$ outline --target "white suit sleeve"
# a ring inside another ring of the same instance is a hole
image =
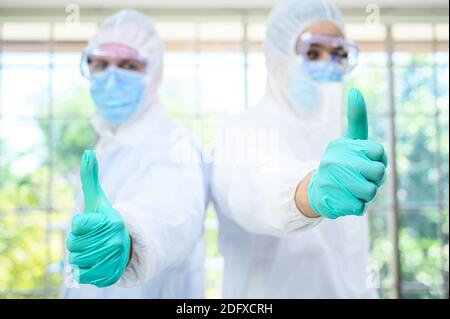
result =
[[[132,239],[133,253],[128,266],[118,285],[123,286],[134,286],[149,280],[162,271],[183,262],[187,256],[191,253],[201,236],[205,206],[205,193],[203,176],[200,165],[190,164],[153,164],[150,173],[140,181],[134,185],[130,182],[122,188],[131,195],[129,200],[113,203],[114,208],[121,214]]]
[[[302,214],[298,209],[295,203],[295,194],[298,184],[308,173],[317,168],[319,163],[302,161],[286,156],[266,161],[257,157],[252,162],[239,160],[234,156],[232,161],[228,155],[223,143],[215,143],[213,153],[213,164],[211,185],[213,200],[219,213],[223,214],[248,232],[281,237],[291,232],[311,228],[318,224],[323,218],[309,218]]]

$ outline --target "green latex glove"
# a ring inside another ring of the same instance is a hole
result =
[[[128,263],[131,241],[122,219],[109,202],[102,189],[98,179],[98,165],[94,151],[85,151],[82,157],[80,167],[80,173],[84,198],[84,214],[76,214],[72,220],[72,230],[67,239],[66,244],[69,251],[69,262],[72,266],[72,271],[76,280],[83,284],[90,284],[100,287],[107,287],[117,282],[123,274]]]
[[[379,186],[383,183],[387,164],[387,158],[383,146],[378,143],[368,140],[368,126],[366,106],[363,96],[357,89],[351,89],[348,94],[347,103],[347,111],[348,127],[345,135],[329,144],[321,161],[318,170],[313,173],[308,189],[308,199],[314,211],[320,215],[332,219],[348,215],[355,215],[360,216],[364,213],[366,204],[372,200],[376,194]]]

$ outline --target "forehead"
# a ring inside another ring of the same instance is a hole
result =
[[[137,51],[123,44],[117,43],[107,43],[100,46],[100,51],[102,51],[106,53],[111,53],[111,55],[125,55],[125,56],[129,55],[133,55],[137,54]]]
[[[125,45],[121,44],[112,43],[108,43],[100,46],[96,49],[92,51],[89,57],[92,60],[106,60],[112,62],[124,61],[125,60],[129,61],[140,60],[137,51]]]
[[[329,21],[317,21],[312,23],[306,27],[302,33],[308,32],[314,35],[319,35],[335,37],[339,37],[343,38],[344,37],[342,33],[339,28],[333,23]]]

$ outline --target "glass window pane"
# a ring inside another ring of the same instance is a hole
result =
[[[379,67],[381,70],[381,68],[386,66],[387,62],[387,56],[384,52],[376,51],[363,51],[359,54],[358,61],[358,65],[355,69],[355,71],[361,68],[375,67]]]
[[[363,92],[367,105],[369,116],[383,114],[388,111],[387,98],[387,70],[383,67],[370,67],[358,66],[346,79],[346,88],[355,87],[359,89]],[[360,80],[364,78],[364,82]]]
[[[199,93],[198,76],[196,66],[196,57],[193,53],[187,52],[172,53],[174,52],[166,54],[165,59],[164,80],[160,92],[163,106],[173,115],[186,114],[193,115],[198,111],[199,105]]]
[[[436,113],[433,84],[433,69],[430,67],[423,67],[415,65],[411,65],[407,67],[396,67],[394,72],[395,76],[395,87],[396,109],[400,114],[414,114],[431,115]]]
[[[37,68],[41,68],[48,69],[50,62],[50,53],[41,51],[31,52],[9,51],[9,45],[5,45],[5,52],[2,53],[2,57],[1,62],[4,68],[9,67],[13,67],[17,69]]]
[[[53,65],[55,68],[62,67],[70,67],[76,69],[75,72],[81,76],[79,64],[80,65],[81,54],[80,50],[76,52],[55,52],[52,57]]]
[[[448,59],[447,55],[447,67],[439,67],[437,70],[437,86],[438,84],[437,92],[438,96],[437,97],[437,101],[438,107],[442,117],[447,117],[448,119],[449,113],[449,74]]]
[[[437,51],[434,55],[437,66],[445,69],[446,67],[448,70],[449,60],[449,53],[444,51]],[[447,80],[448,82],[448,78],[447,76]]]
[[[48,156],[46,144],[47,140],[46,124],[44,121],[7,119],[5,117],[1,122],[2,160],[1,164],[2,168],[2,182],[0,182],[0,207],[17,207],[21,208],[38,207],[46,207],[48,194],[47,189],[49,175],[48,174]]]
[[[19,213],[11,211],[4,211],[0,213],[0,229],[4,230],[0,232],[0,291],[17,290],[25,293],[35,289],[44,289],[44,282],[48,248],[45,241],[46,219],[46,213],[42,211],[35,211],[23,213]],[[19,295],[15,297],[24,297]]]
[[[382,297],[388,297],[388,291],[392,288],[393,283],[389,268],[392,258],[392,244],[390,241],[388,234],[388,212],[384,210],[369,209],[368,214],[371,240],[370,245],[370,260],[371,268],[376,272],[379,282],[380,288],[381,288],[379,292]],[[384,292],[387,288],[387,292]]]
[[[414,212],[402,212],[400,216],[400,241],[402,268],[402,275],[406,286],[410,283],[415,283],[419,288],[416,294],[421,298],[434,298],[440,289],[442,284],[442,276],[440,264],[442,266],[442,248],[439,236],[440,219],[439,214],[436,209],[422,210]]]
[[[416,115],[399,115],[397,118],[397,161],[397,166],[399,177],[399,197],[402,202],[407,203],[427,202],[436,201],[436,185],[438,179],[436,165],[436,131],[433,118],[428,117],[418,114]]]
[[[10,116],[15,117],[28,117],[47,116],[49,97],[48,85],[49,71],[43,68],[20,68],[5,66],[2,73],[1,89],[2,93],[0,99],[1,109],[2,115],[6,117]],[[38,81],[35,79],[41,79]]]
[[[78,68],[72,67],[55,67],[52,73],[52,81],[53,105],[52,103],[53,114],[57,116],[74,117],[80,117],[78,116],[89,117],[95,112],[95,106],[92,100],[89,90],[89,84],[88,80],[81,77],[78,71]]]
[[[248,106],[251,107],[255,106],[258,103],[265,93],[267,77],[267,71],[266,67],[264,54],[260,52],[253,52],[248,55]]]
[[[439,118],[440,128],[440,136],[439,147],[441,155],[440,161],[441,171],[441,175],[439,179],[440,185],[442,189],[442,196],[441,200],[445,201],[448,207],[449,197],[449,120],[448,116],[442,116]]]
[[[79,165],[82,154],[85,149],[91,149],[94,147],[96,136],[95,132],[88,120],[67,119],[65,120],[54,120],[52,124],[53,150],[53,161],[52,199],[52,203],[55,208],[70,211],[73,209],[73,202],[78,190],[78,186],[80,182],[79,177]]]
[[[396,47],[396,52],[393,53],[393,59],[394,65],[399,67],[402,66],[408,67],[423,66],[431,66],[433,63],[433,55],[430,53],[433,49],[430,41],[429,46],[422,51],[412,50],[408,48],[402,47],[400,46]]]
[[[245,109],[243,60],[241,54],[221,53],[202,53],[200,62],[199,75],[201,110],[203,112],[207,112],[216,114],[225,115],[237,113]]]

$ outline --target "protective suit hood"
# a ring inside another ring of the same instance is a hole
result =
[[[321,119],[313,109],[313,118],[307,115],[308,112],[303,112],[289,96],[289,87],[291,83],[292,72],[296,71],[298,58],[295,53],[295,48],[296,42],[299,36],[311,23],[319,21],[326,21],[334,23],[340,30],[343,35],[345,34],[345,29],[343,20],[341,14],[335,6],[323,0],[288,0],[281,3],[273,9],[268,19],[266,36],[264,44],[264,50],[268,74],[267,78],[265,99],[271,99],[271,105],[278,105],[281,107],[288,107],[299,119],[319,121]]]
[[[158,90],[162,81],[163,71],[163,62],[164,46],[154,26],[149,18],[135,10],[131,9],[124,9],[107,18],[101,25],[97,33],[89,41],[85,50],[92,50],[98,48],[103,45],[113,43],[125,45],[137,51],[140,56],[146,59],[147,63],[147,71],[145,81],[145,91],[137,111],[123,124],[129,124],[135,121],[141,117],[152,107],[156,108],[160,107],[158,99]],[[95,121],[101,121],[99,118]]]

